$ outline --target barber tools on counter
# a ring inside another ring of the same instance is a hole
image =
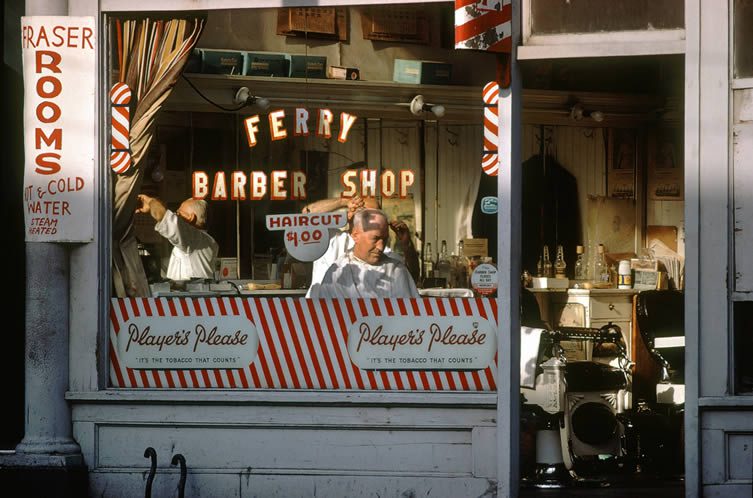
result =
[[[552,261],[549,245],[543,245],[533,274],[526,268],[521,278],[524,286],[536,289],[591,289],[652,290],[656,289],[681,288],[682,271],[673,270],[677,276],[672,276],[664,268],[673,264],[666,258],[669,263],[658,257],[654,257],[649,250],[639,258],[633,252],[609,252],[604,244],[594,244],[589,242],[588,245],[577,245],[575,249],[575,258],[571,266],[566,259],[563,245],[557,245],[554,261]]]

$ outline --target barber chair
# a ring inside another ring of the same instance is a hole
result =
[[[546,423],[540,426],[536,438],[536,472],[527,482],[536,487],[554,488],[575,485],[606,485],[605,480],[596,475],[606,460],[615,461],[625,456],[625,426],[622,415],[631,408],[631,382],[629,371],[631,365],[626,355],[620,328],[612,323],[600,328],[562,327],[553,331],[539,330],[535,333],[523,326],[521,358],[521,391],[527,403],[543,410],[549,417],[539,417]],[[563,341],[589,341],[595,344],[612,343],[617,351],[616,366],[590,361],[567,361],[559,344]],[[539,356],[535,362],[530,358],[535,347],[528,343],[532,340],[539,340]]]
[[[682,454],[683,442],[684,390],[684,356],[685,350],[684,321],[684,296],[681,290],[652,290],[640,292],[636,297],[636,321],[642,339],[648,351],[647,360],[655,360],[654,368],[645,368],[646,371],[660,372],[648,378],[655,383],[655,398],[649,395],[646,402],[640,403],[633,417],[634,422],[641,441],[641,460],[644,473],[654,472],[667,477],[682,476],[684,472],[683,459],[675,457]]]
[[[625,457],[625,424],[622,417],[632,407],[630,365],[619,326],[609,324],[599,329],[575,328],[564,327],[554,332],[556,341],[585,340],[597,345],[608,343],[616,346],[616,366],[592,361],[568,361],[565,368],[566,388],[562,429],[560,433],[565,464],[582,476],[588,475],[595,476],[602,470],[602,464],[617,461]]]
[[[660,375],[656,387],[656,400],[657,404],[684,405],[684,364],[685,346],[684,323],[684,296],[681,290],[652,290],[640,292],[637,297],[636,306],[637,323],[643,340],[651,356],[658,362],[660,369]]]

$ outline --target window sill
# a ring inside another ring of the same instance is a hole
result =
[[[354,391],[293,390],[183,389],[109,389],[101,391],[81,392],[66,392],[66,400],[74,404],[209,404],[221,405],[296,404],[331,406],[387,405],[394,406],[444,406],[477,408],[482,407],[496,408],[497,400],[497,392],[435,392],[417,391],[405,392],[383,391],[376,392]]]

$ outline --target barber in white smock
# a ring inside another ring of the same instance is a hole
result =
[[[157,232],[168,240],[173,246],[166,275],[170,280],[189,280],[193,278],[214,278],[215,264],[218,252],[218,244],[209,233],[205,230],[207,217],[207,201],[190,198],[185,200],[175,212],[167,209],[163,202],[147,195],[142,194],[138,196],[139,206],[135,212],[149,214],[157,222],[154,228]]]

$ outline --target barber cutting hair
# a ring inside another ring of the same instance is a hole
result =
[[[309,297],[316,298],[386,298],[419,297],[418,291],[412,277],[405,264],[384,254],[389,237],[388,220],[384,212],[377,209],[361,209],[353,215],[351,236],[354,244],[352,248],[336,260],[326,272],[320,283],[313,283],[309,291]]]
[[[175,212],[168,209],[161,200],[142,194],[138,196],[139,206],[136,210],[137,213],[150,214],[156,222],[154,229],[169,241],[173,246],[166,276],[172,280],[188,280],[192,278],[213,278],[216,258],[218,253],[218,243],[205,230],[207,218],[207,201],[190,198],[185,200]]]

